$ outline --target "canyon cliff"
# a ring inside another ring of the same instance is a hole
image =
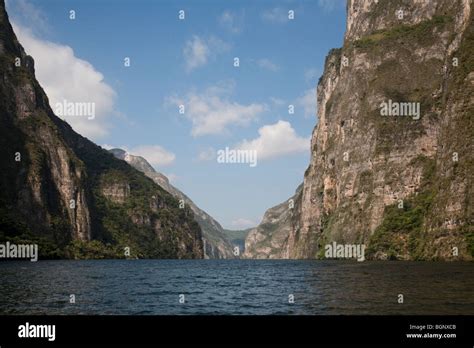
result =
[[[391,1],[349,0],[347,6],[347,24],[343,47],[329,51],[316,93],[318,122],[312,134],[310,163],[301,188],[292,199],[268,211],[260,225],[247,235],[245,258],[324,258],[324,245],[334,242],[341,244],[363,244],[367,246],[366,257],[373,259],[432,260],[472,260],[474,252],[474,227],[472,178],[474,170],[473,156],[474,118],[474,29],[472,4],[470,0]],[[383,116],[382,103],[419,106],[420,113],[406,116]]]
[[[200,226],[202,231],[204,254],[204,258],[209,259],[222,259],[235,258],[233,251],[233,246],[224,234],[224,229],[217,221],[204,211],[197,206],[192,200],[177,188],[170,184],[169,179],[163,174],[157,171],[150,165],[146,159],[140,156],[132,155],[121,149],[116,149],[109,150],[116,157],[125,161],[138,170],[142,172],[178,200],[193,211],[195,220]]]
[[[0,0],[0,147],[2,151],[0,162],[0,239],[18,243],[27,242],[38,243],[41,257],[98,258],[110,257],[169,258],[203,258],[203,250],[201,230],[189,208],[180,209],[176,199],[142,173],[72,130],[70,126],[55,115],[51,109],[46,95],[36,79],[33,58],[27,55],[14,34],[5,9],[4,1]]]

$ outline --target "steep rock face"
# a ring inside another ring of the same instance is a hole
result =
[[[245,251],[242,257],[252,259],[282,259],[289,257],[287,245],[289,236],[294,229],[294,213],[296,210],[296,203],[301,200],[302,186],[301,184],[296,191],[295,195],[286,201],[266,211],[260,224],[256,227],[251,229],[245,240]]]
[[[67,238],[85,240],[91,239],[91,224],[86,191],[84,184],[86,174],[84,166],[62,140],[58,138],[47,113],[48,100],[36,82],[30,78],[34,73],[34,60],[25,54],[13,33],[4,9],[3,0],[0,5],[1,75],[0,87],[1,101],[0,108],[2,127],[0,140],[4,155],[1,162],[2,169],[1,190],[1,210],[3,225],[12,232],[16,224],[22,225],[25,216],[38,234],[54,234],[48,226],[67,231]],[[16,58],[20,59],[22,67],[14,66]],[[61,226],[63,218],[69,221],[68,226]],[[72,200],[76,204],[76,209],[69,209]]]
[[[380,259],[471,259],[473,251],[473,206],[472,202],[473,144],[473,81],[474,31],[471,1],[354,1],[348,1],[347,29],[343,48],[331,50],[326,60],[324,73],[319,82],[317,92],[319,122],[313,133],[311,145],[311,162],[305,174],[301,200],[297,202],[292,228],[280,256],[292,258],[323,258],[324,245],[331,242],[368,245],[368,257]],[[381,116],[381,104],[390,100],[397,103],[415,102],[420,104],[420,116]]]
[[[204,258],[221,259],[235,258],[233,251],[233,247],[224,234],[224,230],[220,224],[208,214],[202,210],[188,197],[178,189],[171,185],[167,177],[161,173],[157,172],[143,157],[132,155],[121,149],[111,149],[110,151],[116,157],[125,161],[138,170],[142,172],[169,193],[179,200],[183,201],[185,206],[189,206],[193,212],[196,222],[201,226],[203,240],[204,254]]]
[[[16,38],[5,11],[4,1],[0,0],[0,143],[4,154],[0,160],[0,239],[20,242],[29,241],[38,243],[40,255],[51,257],[125,257],[124,248],[129,247],[131,257],[203,258],[203,250],[200,228],[194,220],[192,211],[179,209],[177,201],[141,173],[73,131],[71,127],[53,114],[46,95],[34,77],[34,60],[26,54]]]

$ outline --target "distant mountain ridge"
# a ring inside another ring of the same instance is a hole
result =
[[[116,148],[109,150],[115,157],[125,161],[138,170],[142,172],[174,197],[185,202],[194,213],[194,218],[201,227],[203,239],[204,258],[222,259],[235,258],[233,251],[233,246],[224,233],[224,229],[217,221],[204,211],[197,206],[192,200],[177,188],[170,184],[169,179],[161,173],[155,170],[145,158],[131,154],[122,149]]]
[[[232,230],[224,229],[224,233],[228,240],[235,246],[239,247],[239,252],[242,257],[245,251],[245,240],[247,236],[252,229],[253,228],[247,228],[249,229],[239,230]]]

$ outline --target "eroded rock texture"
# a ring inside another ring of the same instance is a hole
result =
[[[203,249],[201,230],[190,209],[180,209],[177,200],[143,174],[72,130],[70,126],[54,115],[49,105],[48,98],[35,78],[33,59],[27,55],[15,36],[5,11],[4,1],[0,0],[0,145],[2,152],[0,164],[0,239],[21,242],[27,241],[39,243],[40,255],[44,257],[98,258],[107,257],[126,257],[124,249],[129,248],[129,257],[188,258],[203,258]],[[18,58],[21,66],[14,65]]]
[[[472,2],[467,0],[447,1],[390,1],[350,0],[347,6],[347,26],[343,48],[331,50],[326,60],[324,72],[317,87],[318,123],[313,132],[311,144],[311,160],[305,175],[301,194],[294,197],[296,204],[291,213],[287,202],[268,211],[262,223],[246,239],[246,257],[314,258],[323,257],[324,245],[333,242],[350,244],[361,243],[368,245],[368,256],[377,259],[442,259],[447,260],[472,259],[474,246],[472,189],[474,124],[474,30]],[[396,102],[413,102],[420,104],[420,117],[380,116],[381,103],[389,100]],[[269,225],[269,217],[277,223]]]

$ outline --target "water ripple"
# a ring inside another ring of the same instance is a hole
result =
[[[141,315],[164,314],[234,314],[238,315],[261,314],[295,315],[300,314],[474,314],[474,267],[473,263],[383,262],[299,261],[291,260],[110,260],[72,261],[0,262],[0,314],[134,314]],[[69,303],[69,294],[76,294],[76,304]],[[398,293],[404,295],[404,304],[397,303]],[[179,303],[181,293],[185,295],[185,303]],[[293,295],[295,303],[289,303],[289,295]]]

